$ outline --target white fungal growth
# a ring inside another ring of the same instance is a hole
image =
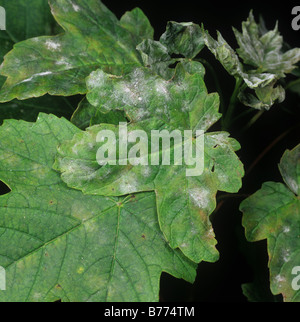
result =
[[[294,179],[290,177],[287,177],[285,178],[287,183],[294,193],[297,194],[298,192],[299,187],[297,183]]]
[[[56,42],[52,40],[47,40],[45,44],[46,44],[47,49],[52,50],[60,50],[61,46],[61,44]]]
[[[79,12],[81,8],[76,4],[75,5],[72,1],[71,3],[73,8],[76,12]]]
[[[209,238],[214,238],[215,236],[213,228],[210,228],[207,233],[206,236]]]
[[[167,88],[166,83],[165,81],[157,81],[156,84],[155,88],[157,93],[158,94],[165,97],[167,99],[169,99],[169,92]]]
[[[290,227],[286,226],[283,228],[283,232],[285,233],[289,233],[290,231]]]
[[[50,75],[53,73],[49,71],[46,72],[42,72],[37,74],[35,74],[31,77],[22,81],[21,83],[25,83],[30,81],[34,78],[42,76]]]
[[[138,183],[134,175],[130,175],[130,177],[123,177],[120,182],[119,186],[120,192],[125,194],[134,193],[138,191],[137,186],[138,188]]]
[[[289,260],[290,258],[290,250],[288,249],[286,250],[284,250],[283,253],[283,259],[286,264]]]
[[[279,288],[281,288],[283,283],[287,282],[286,281],[286,279],[282,276],[280,274],[275,277],[275,281],[277,282]]]
[[[209,204],[209,197],[210,193],[208,190],[204,189],[196,188],[194,188],[189,190],[189,195],[191,199],[195,205],[202,209],[207,208]]]
[[[215,141],[215,144],[220,146],[224,146],[228,144],[228,142],[227,137],[223,134],[216,134],[218,135],[214,135],[213,137]]]
[[[142,171],[142,175],[145,177],[150,177],[152,172],[151,167],[147,166],[144,166]]]
[[[63,66],[67,68],[71,68],[71,65],[65,57],[60,58],[59,60],[57,60],[55,64],[61,66]]]

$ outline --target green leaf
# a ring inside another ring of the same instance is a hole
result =
[[[168,22],[166,32],[161,36],[160,41],[155,41],[151,39],[146,39],[136,47],[141,54],[144,65],[162,77],[168,80],[172,78],[175,70],[169,67],[179,61],[186,64],[194,63],[190,60],[196,57],[205,45],[202,30],[199,26],[190,22],[186,23]],[[204,75],[204,67],[199,63],[197,66],[202,66],[202,69],[197,71]],[[172,58],[173,54],[184,56],[181,58]]]
[[[35,0],[30,2],[22,0],[1,0],[0,5],[4,7],[6,11],[7,26],[6,31],[0,31],[0,58],[1,64],[3,56],[11,49],[15,43],[32,37],[51,34],[56,30],[58,30],[58,26],[55,22],[51,14],[50,8],[47,0]],[[23,101],[14,100],[7,103],[0,104],[0,123],[2,124],[3,120],[8,119],[22,119],[28,121],[35,121],[39,112],[52,113],[61,116],[69,117],[73,114],[74,109],[68,100],[60,97],[52,98],[46,96],[41,98],[34,98],[29,100]],[[5,77],[0,76],[2,86],[5,81]]]
[[[281,183],[269,182],[265,183],[260,190],[241,203],[240,210],[244,213],[243,218],[243,224],[246,230],[246,236],[249,241],[257,241],[267,239],[268,243],[269,263],[271,287],[273,295],[282,294],[285,301],[289,301],[300,302],[300,291],[293,288],[293,281],[296,277],[293,273],[294,268],[299,266],[300,258],[299,254],[300,246],[300,198],[299,194],[300,178],[300,144],[296,148],[291,151],[286,151],[280,163],[279,168],[287,186]]]
[[[134,39],[133,40],[133,41],[136,45],[145,39],[153,39],[154,35],[154,31],[148,19],[140,8],[136,8],[131,11],[126,12],[121,18],[120,21],[121,26],[129,31]]]
[[[113,124],[117,125],[121,122],[127,122],[126,118],[123,112],[119,111],[115,111],[106,113],[101,112],[98,108],[90,104],[85,97],[79,104],[77,109],[71,118],[71,122],[79,128],[83,130],[93,125],[102,123]]]
[[[158,41],[155,41],[151,39],[146,39],[136,47],[140,53],[145,67],[147,67],[162,77],[166,79],[171,79],[173,75],[174,71],[169,67],[177,61],[171,58],[167,47],[162,44]]]
[[[0,178],[11,188],[11,192],[0,197],[0,242],[1,246],[0,265],[6,269],[7,291],[0,293],[0,302],[12,301],[17,302],[53,301],[58,300],[75,302],[92,301],[158,301],[160,274],[164,271],[193,283],[195,276],[195,264],[186,259],[179,251],[170,248],[164,238],[158,224],[154,193],[146,193],[119,198],[110,198],[95,196],[88,196],[67,187],[61,180],[59,174],[52,169],[57,146],[81,131],[67,121],[51,115],[40,114],[36,123],[28,123],[14,120],[6,121],[0,129]]]
[[[255,89],[256,96],[250,93],[242,92],[239,93],[239,98],[242,103],[247,106],[257,109],[261,110],[264,109],[269,110],[272,105],[276,102],[277,100],[279,104],[285,100],[285,91],[283,87],[279,85],[275,87],[274,88],[274,84],[270,84],[270,85],[260,88]]]
[[[73,106],[67,98],[61,97],[52,97],[48,95],[38,98],[34,98],[22,101],[15,100],[5,103],[0,103],[0,124],[2,124],[4,120],[9,119],[15,119],[29,121],[34,121],[37,117],[40,112],[56,114],[54,115],[59,116],[63,116],[69,119],[74,111]]]
[[[97,134],[103,130],[110,130],[116,135],[117,145],[121,145],[118,126],[110,125],[98,125],[79,133],[70,141],[59,147],[55,168],[62,172],[62,178],[70,187],[79,189],[88,194],[117,196],[146,191],[155,191],[160,225],[172,248],[180,248],[186,256],[196,262],[203,260],[214,262],[219,257],[215,246],[216,242],[209,218],[216,206],[215,196],[218,190],[233,192],[240,190],[243,167],[235,153],[241,146],[225,132],[209,133],[205,134],[204,172],[200,175],[192,177],[186,175],[187,165],[177,165],[152,165],[151,160],[156,151],[147,154],[148,166],[138,165],[110,165],[100,166],[96,160],[97,150],[104,144],[97,142]],[[191,75],[185,71],[182,65],[178,65],[173,81],[167,81],[145,69],[137,69],[126,77],[118,78],[106,74],[102,71],[93,72],[87,81],[89,91],[88,100],[102,111],[124,110],[131,122],[128,127],[128,134],[135,130],[145,130],[150,139],[152,130],[184,131],[191,130],[196,136],[197,130],[207,131],[221,116],[218,112],[219,98],[217,94],[208,94],[202,77],[198,74]],[[172,156],[175,148],[175,144],[170,150]]]
[[[194,59],[205,46],[203,35],[200,26],[190,22],[184,23],[168,22],[166,32],[160,37],[160,42],[168,48],[168,52],[171,54],[183,55],[185,58]]]
[[[0,101],[8,101],[14,98],[23,99],[41,96],[46,94],[67,96],[86,93],[85,78],[93,71],[99,68],[111,72],[120,74],[129,70],[134,66],[140,66],[141,62],[139,54],[136,50],[137,43],[134,41],[140,40],[143,29],[147,38],[150,34],[148,24],[140,11],[135,10],[132,14],[127,13],[121,22],[98,0],[91,0],[87,2],[76,0],[49,0],[53,16],[66,32],[53,37],[38,37],[16,44],[14,48],[6,57],[0,73],[8,77],[0,93]],[[130,24],[138,11],[136,30],[132,35]],[[148,26],[145,30],[145,22]]]
[[[23,40],[43,35],[50,35],[58,28],[51,14],[47,0],[33,0],[29,1],[23,0],[0,0],[0,6],[4,7],[6,11],[6,30],[0,31],[0,60],[2,64],[2,59],[6,53],[12,49],[14,44]]]

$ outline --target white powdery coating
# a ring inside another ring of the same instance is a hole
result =
[[[65,57],[60,58],[58,61],[57,60],[55,64],[61,66],[63,66],[69,68],[73,67],[71,65]]]
[[[152,172],[151,167],[147,166],[144,166],[142,171],[142,175],[145,177],[150,177]]]
[[[288,185],[289,185],[293,192],[297,194],[298,192],[299,187],[296,181],[291,177],[286,177],[286,181]]]
[[[227,136],[226,136],[223,134],[216,134],[218,135],[213,135],[213,139],[214,138],[216,142],[215,143],[220,146],[226,146],[228,144],[228,140]]]
[[[275,280],[278,284],[278,288],[279,286],[281,289],[282,285],[281,284],[286,282],[286,279],[279,274],[279,276],[278,274],[275,278]]]
[[[73,9],[77,12],[79,12],[81,9],[78,5],[73,3],[74,2],[71,2]]]
[[[107,76],[103,71],[99,70],[100,71],[96,71],[91,74],[89,78],[88,76],[87,82],[88,88],[92,90],[95,89],[100,88],[105,85],[105,83],[107,80]]]
[[[45,44],[46,44],[46,47],[50,50],[60,50],[61,46],[62,45],[54,41],[48,40],[47,40]]]
[[[166,82],[162,80],[161,81],[157,81],[156,84],[156,88],[155,88],[157,93],[162,96],[163,96],[168,100],[170,99],[170,95],[166,85]]]
[[[283,259],[286,264],[289,260],[291,255],[290,253],[290,250],[288,249],[286,250],[284,250],[283,253]]]
[[[120,192],[126,194],[133,193],[137,192],[138,183],[134,175],[130,175],[132,176],[126,178],[122,178],[120,182],[119,187]]]
[[[45,72],[44,72],[36,74],[29,78],[22,81],[21,83],[25,83],[31,81],[33,78],[43,76],[50,75],[53,73],[49,71]]]
[[[290,227],[286,226],[283,228],[283,232],[285,233],[289,233],[290,231]]]
[[[208,190],[204,189],[196,188],[194,188],[189,190],[189,195],[191,198],[194,204],[198,206],[199,208],[204,209],[202,208],[207,208],[209,204],[209,197],[210,193]]]
[[[218,117],[210,115],[206,115],[202,120],[201,123],[204,125],[202,125],[204,129],[209,129],[215,122],[216,124],[217,118]],[[225,144],[224,140],[221,140],[222,144]]]

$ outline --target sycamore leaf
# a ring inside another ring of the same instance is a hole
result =
[[[153,39],[154,35],[154,31],[149,21],[146,17],[141,9],[137,8],[136,8],[131,11],[126,12],[121,18],[120,21],[121,26],[126,29],[130,32],[133,38],[133,43],[137,44],[144,40],[145,39]]]
[[[195,279],[195,264],[186,259],[182,253],[169,247],[160,230],[157,219],[155,196],[152,192],[119,198],[111,198],[84,195],[79,191],[68,188],[61,180],[59,174],[52,169],[57,146],[81,131],[68,121],[51,115],[40,114],[36,123],[28,123],[14,120],[6,121],[0,129],[0,178],[11,188],[11,192],[0,197],[0,265],[6,269],[7,291],[0,293],[0,302],[12,301],[17,302],[53,301],[57,300],[77,302],[91,301],[158,301],[160,274],[164,271],[191,282]]]
[[[175,71],[169,67],[179,61],[189,63],[191,59],[198,55],[199,53],[205,45],[202,31],[199,25],[194,24],[190,22],[186,23],[168,22],[166,32],[161,37],[159,41],[155,41],[151,39],[146,39],[136,47],[141,54],[144,65],[152,70],[159,75],[166,79],[171,79]],[[174,54],[183,56],[181,58],[172,58],[173,53]],[[203,75],[204,67],[202,71],[198,71]],[[198,66],[203,66],[199,64]]]
[[[77,109],[74,113],[70,121],[79,128],[84,129],[93,125],[102,123],[113,124],[117,125],[121,122],[127,122],[126,118],[123,112],[119,111],[114,111],[106,113],[101,112],[98,108],[90,104],[85,97],[79,104]]]
[[[3,57],[8,51],[12,49],[13,45],[18,42],[29,38],[41,35],[51,34],[54,30],[58,29],[52,16],[50,10],[47,0],[34,0],[29,2],[22,0],[0,0],[0,5],[4,7],[6,11],[6,17],[7,23],[6,30],[0,31],[0,61],[2,62]],[[58,97],[52,98],[47,96],[40,98],[36,98],[24,101],[14,100],[6,103],[0,104],[0,123],[2,124],[3,120],[8,119],[21,119],[29,121],[35,121],[39,112],[52,113],[61,116],[70,117],[74,110],[69,101],[65,98]],[[0,77],[1,87],[5,81],[5,77]]]
[[[300,302],[300,292],[296,282],[295,268],[299,267],[300,259],[300,153],[300,144],[296,148],[291,151],[286,151],[281,160],[279,168],[286,185],[281,183],[269,182],[265,183],[260,190],[241,203],[240,209],[243,213],[243,224],[246,230],[246,236],[249,241],[256,241],[268,239],[268,246],[270,277],[272,293],[276,295],[281,293],[286,301]]]
[[[124,134],[119,135],[120,126],[101,124],[92,127],[74,136],[73,140],[63,143],[59,148],[54,168],[62,172],[62,178],[70,187],[82,190],[84,193],[111,196],[120,196],[132,193],[147,191],[156,191],[158,214],[161,228],[173,248],[179,247],[187,257],[196,262],[203,260],[213,262],[219,257],[215,247],[216,242],[209,218],[216,206],[215,196],[218,190],[233,192],[240,190],[243,167],[235,153],[241,146],[225,132],[208,133],[192,141],[197,151],[201,150],[195,142],[203,138],[205,155],[201,157],[197,153],[198,163],[204,158],[204,172],[193,176],[187,176],[187,169],[194,168],[183,164],[153,165],[151,161],[159,151],[148,150],[146,157],[148,165],[99,165],[96,160],[97,150],[104,145],[97,138],[99,132],[109,130],[114,133],[117,142],[110,147],[123,146]],[[145,69],[137,69],[127,76],[120,78],[108,75],[101,71],[93,72],[87,82],[89,91],[88,100],[102,111],[124,110],[131,122],[128,126],[128,133],[138,130],[144,130],[150,139],[152,130],[184,131],[191,130],[195,139],[198,130],[206,131],[221,117],[218,112],[219,98],[217,94],[208,94],[202,76],[198,74],[188,74],[180,63],[171,82],[167,81]],[[169,150],[172,158],[176,147],[174,144]],[[181,148],[189,139],[176,145]],[[129,151],[134,144],[130,143],[127,147]],[[127,164],[129,158],[126,153],[125,159]]]
[[[58,30],[58,26],[56,25],[50,10],[47,0],[33,0],[29,1],[19,0],[0,0],[0,6],[4,7],[6,12],[6,30],[0,31],[0,58],[1,64],[3,56],[12,49],[15,43],[22,41],[26,39],[36,37],[42,35],[51,35],[53,32]]]
[[[54,95],[61,95],[66,96],[86,93],[85,79],[92,71],[100,68],[104,70],[116,73],[121,73],[141,64],[139,53],[135,50],[142,36],[142,32],[145,31],[145,37],[149,37],[151,32],[148,20],[140,11],[136,10],[131,13],[126,13],[121,22],[98,0],[81,1],[77,0],[49,0],[52,13],[57,22],[61,25],[65,32],[54,37],[37,37],[16,44],[11,52],[6,56],[1,70],[1,74],[8,77],[0,93],[0,101],[8,101],[14,98],[24,99],[41,96],[47,93]],[[132,33],[134,20],[136,31]]]
[[[167,28],[165,33],[160,37],[160,42],[167,47],[170,54],[175,54],[184,56],[185,58],[194,59],[205,46],[203,35],[200,26],[190,22],[184,23],[168,22]]]
[[[246,93],[246,91],[242,92],[239,93],[239,98],[242,103],[247,106],[257,109],[261,110],[264,109],[269,110],[272,105],[276,102],[277,100],[279,104],[285,100],[285,91],[283,87],[279,85],[275,87],[274,88],[274,84],[270,84],[270,85],[260,88],[255,89],[256,96],[250,93]]]
[[[145,67],[147,67],[162,77],[166,79],[171,79],[173,75],[174,71],[169,67],[176,62],[176,59],[172,59],[168,51],[168,48],[162,44],[158,41],[155,41],[151,39],[146,39],[136,47],[140,53]]]
[[[218,31],[218,39],[214,40],[206,30],[205,35],[205,42],[210,51],[213,53],[230,75],[237,77],[241,77],[250,89],[255,89],[261,86],[267,86],[276,79],[275,75],[269,73],[265,73],[245,72],[244,68],[235,52],[224,39]]]
[[[241,102],[247,106],[259,109],[269,109],[276,101],[281,102],[285,99],[284,89],[280,86],[275,87],[276,82],[287,74],[291,72],[296,68],[295,64],[300,60],[300,49],[296,48],[283,53],[282,49],[283,45],[283,40],[278,30],[277,24],[273,31],[266,31],[263,23],[257,24],[251,11],[248,20],[242,23],[242,34],[234,28],[233,29],[240,48],[235,51],[224,39],[219,32],[217,40],[213,39],[208,32],[203,30],[204,39],[206,45],[224,67],[228,73],[237,78],[242,78],[248,88],[253,89],[256,95],[247,93],[242,88],[239,95]],[[241,63],[240,58],[243,60],[244,64]]]
[[[242,23],[242,33],[233,28],[237,41],[240,47],[237,51],[239,55],[243,60],[245,64],[248,64],[258,69],[263,72],[269,72],[283,78],[286,74],[291,72],[296,67],[295,65],[300,59],[300,49],[298,48],[292,49],[284,53],[282,51],[283,43],[283,39],[278,30],[278,23],[273,30],[269,31],[262,34],[258,24],[256,23],[252,12],[251,11],[247,21]]]

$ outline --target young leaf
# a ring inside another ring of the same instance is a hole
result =
[[[293,281],[296,277],[293,272],[294,268],[299,266],[300,258],[299,254],[300,246],[300,159],[300,144],[296,148],[291,151],[286,151],[279,165],[279,169],[286,184],[271,182],[264,183],[260,190],[250,197],[242,202],[240,209],[243,213],[243,224],[246,230],[246,236],[249,241],[257,241],[267,239],[268,243],[269,262],[271,286],[272,293],[276,295],[281,293],[286,301],[300,302],[300,291],[293,285]]]
[[[118,126],[104,125],[93,126],[85,132],[78,133],[71,141],[63,143],[59,148],[55,168],[62,172],[62,178],[70,187],[82,190],[84,193],[111,196],[118,196],[145,191],[156,191],[159,220],[163,232],[173,248],[179,247],[183,253],[195,262],[206,261],[214,261],[219,257],[215,247],[216,242],[209,218],[216,206],[215,196],[218,190],[233,192],[240,190],[243,173],[243,166],[234,152],[239,149],[239,144],[224,132],[206,133],[204,137],[205,147],[204,172],[193,177],[186,174],[188,166],[171,163],[170,165],[152,165],[151,160],[156,152],[148,150],[146,157],[149,165],[108,165],[100,166],[96,160],[97,150],[104,144],[97,141],[97,136],[100,131],[110,130],[115,134],[117,141],[121,139]],[[217,94],[208,94],[202,77],[198,74],[191,75],[185,71],[182,65],[178,65],[173,81],[167,81],[145,69],[137,69],[126,77],[118,78],[106,74],[102,71],[93,72],[87,81],[89,90],[88,97],[89,101],[103,111],[124,110],[131,121],[127,133],[137,130],[144,130],[150,139],[152,130],[184,131],[191,130],[195,138],[197,130],[207,131],[220,117],[218,110],[219,99]],[[168,151],[173,155],[175,146]]]
[[[0,178],[11,188],[11,192],[0,197],[0,265],[6,269],[7,291],[0,293],[0,302],[14,301],[19,302],[53,301],[58,300],[75,302],[92,301],[158,301],[160,274],[164,271],[193,283],[196,265],[182,255],[182,253],[169,247],[160,230],[157,219],[155,197],[154,193],[146,193],[120,198],[110,198],[85,195],[78,191],[70,189],[62,182],[59,175],[52,168],[58,144],[80,132],[77,128],[65,119],[60,119],[50,115],[41,114],[35,124],[12,120],[6,122],[0,129]]]
[[[285,90],[279,85],[275,87],[276,82],[287,74],[292,72],[294,68],[296,68],[295,64],[300,61],[300,48],[295,48],[283,53],[283,40],[278,30],[278,25],[276,24],[275,29],[270,31],[266,31],[264,25],[255,22],[252,12],[251,11],[248,20],[242,23],[242,33],[233,28],[237,41],[240,47],[236,50],[238,54],[229,45],[218,31],[218,39],[214,40],[207,31],[203,31],[205,43],[209,49],[223,65],[227,72],[237,78],[242,78],[247,86],[255,92],[256,96],[245,92],[241,90],[239,97],[243,104],[258,109],[269,109],[276,101],[281,102],[285,99]],[[244,61],[244,65],[241,63],[240,58]]]
[[[92,71],[100,68],[104,70],[116,73],[121,73],[141,64],[139,54],[136,50],[136,41],[140,42],[142,30],[146,32],[145,37],[148,37],[151,33],[147,18],[139,10],[126,15],[121,22],[98,0],[91,0],[87,2],[76,0],[71,1],[65,0],[49,0],[53,16],[66,32],[53,37],[38,37],[16,44],[13,50],[6,56],[1,70],[1,74],[8,77],[0,93],[0,102],[8,101],[14,98],[24,99],[41,96],[47,93],[54,95],[60,95],[67,96],[86,92],[85,79]],[[138,16],[135,34],[131,33],[132,29],[130,25],[137,12]]]
[[[262,72],[266,72],[274,74],[280,78],[291,72],[296,67],[295,65],[300,59],[300,49],[298,48],[292,49],[284,53],[282,51],[283,43],[283,39],[278,30],[278,24],[276,24],[275,29],[262,34],[258,24],[256,23],[252,12],[251,11],[247,21],[242,23],[242,33],[233,28],[236,38],[240,47],[237,51],[240,57],[243,59],[244,63],[254,67]]]

